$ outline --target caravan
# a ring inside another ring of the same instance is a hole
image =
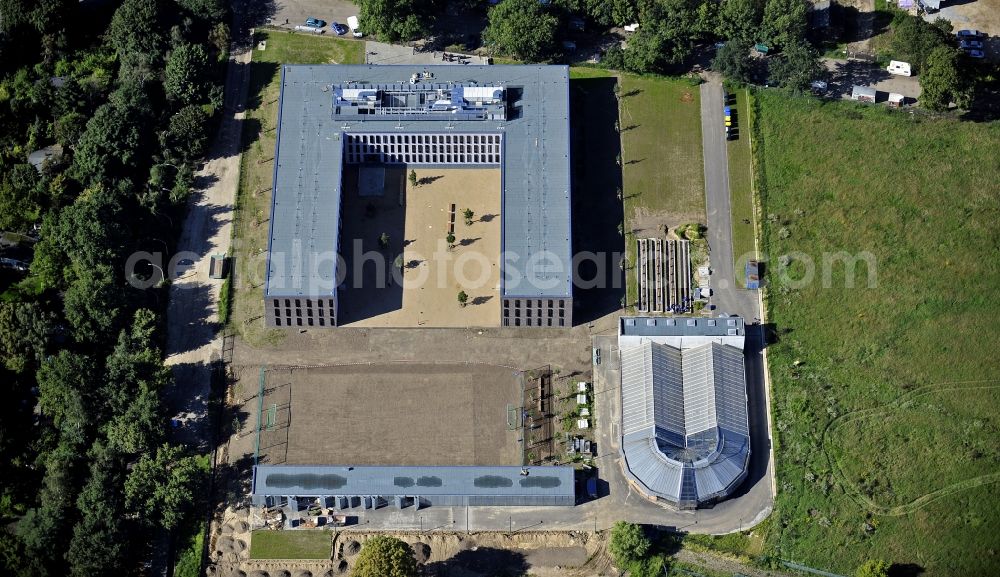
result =
[[[911,76],[911,67],[909,63],[900,61],[891,60],[887,70],[890,74],[906,76]]]
[[[358,38],[363,37],[363,33],[360,29],[359,22],[357,16],[351,16],[347,18],[347,24],[351,32],[353,37]]]

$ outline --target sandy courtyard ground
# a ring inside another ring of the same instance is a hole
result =
[[[408,170],[386,169],[385,190],[383,196],[361,196],[358,191],[356,173],[345,174],[344,223],[341,235],[341,247],[347,261],[348,273],[339,304],[340,324],[344,326],[384,327],[494,327],[500,325],[499,266],[501,228],[500,171],[495,169],[417,169],[418,186],[413,187],[407,178]],[[448,249],[446,238],[451,227],[451,205],[454,205],[454,248]],[[462,212],[468,208],[474,212],[472,226],[466,226]],[[468,295],[467,306],[461,307],[457,297],[462,290]],[[389,246],[383,249],[378,242],[383,232],[389,236]],[[377,255],[363,263],[359,255]],[[403,265],[401,273],[396,266],[399,256]]]
[[[261,463],[278,464],[409,465],[520,465],[521,459],[518,431],[507,428],[507,405],[520,406],[520,378],[512,369],[483,365],[390,363],[381,365],[351,365],[321,368],[269,370],[262,416]],[[248,425],[256,427],[256,414],[248,418]]]

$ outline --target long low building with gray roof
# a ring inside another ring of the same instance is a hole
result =
[[[329,507],[346,508],[362,505],[369,507],[392,505],[397,507],[448,506],[571,506],[575,505],[574,468],[566,466],[523,467],[509,466],[329,466],[257,465],[253,470],[252,502],[258,506],[288,506],[295,510],[299,504],[319,500]]]
[[[619,341],[621,380],[623,469],[629,482],[648,499],[685,509],[711,504],[729,496],[745,479],[748,469],[750,446],[744,355],[744,327],[742,318],[667,318],[625,317],[620,320]]]
[[[372,164],[443,168],[496,167],[501,171],[501,233],[499,305],[502,326],[572,326],[572,284],[569,83],[568,67],[539,65],[461,66],[365,65],[282,65],[266,280],[264,289],[265,325],[273,327],[329,327],[338,325],[338,287],[345,277],[340,243],[342,187],[345,164]]]

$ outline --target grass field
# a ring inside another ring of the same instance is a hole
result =
[[[252,533],[250,548],[250,559],[330,559],[332,554],[332,539],[329,531],[307,530],[291,530],[285,531],[257,530]]]
[[[753,108],[749,91],[745,88],[730,92],[735,95],[735,101],[731,104],[738,125],[739,137],[735,140],[728,141],[727,148],[731,203],[732,227],[732,240],[735,272],[734,277],[740,283],[744,277],[744,269],[746,261],[752,258],[756,250],[754,241],[753,178],[751,145],[753,120]]]
[[[260,318],[263,313],[262,287],[264,280],[265,262],[273,169],[273,161],[280,80],[280,64],[363,63],[364,43],[321,36],[280,32],[258,32],[256,40],[267,42],[265,51],[254,47],[243,131],[243,152],[235,218],[233,250],[237,281],[228,310],[231,325],[250,343],[255,345],[280,339],[283,334],[280,330],[264,329]]]
[[[699,88],[686,80],[623,74],[620,78],[620,128],[621,134],[625,245],[628,263],[636,263],[635,237],[662,236],[661,225],[673,226],[692,221],[705,222],[705,200]],[[630,306],[638,300],[633,270],[626,273],[626,299]]]
[[[778,497],[766,544],[782,558],[850,575],[866,558],[883,558],[911,575],[987,575],[997,569],[996,532],[1000,525],[997,491],[1000,480],[1000,362],[995,352],[995,320],[1000,310],[1000,264],[997,240],[1000,199],[996,186],[1000,125],[941,120],[839,102],[827,103],[770,92],[759,93],[761,138],[754,143],[762,160],[765,243],[770,259],[768,305],[777,340],[769,349],[776,441]],[[823,256],[840,251],[869,258],[878,273],[869,278],[862,263],[851,289],[844,263],[823,267]],[[806,258],[815,262],[815,278],[806,282]],[[780,255],[800,254],[785,266]]]

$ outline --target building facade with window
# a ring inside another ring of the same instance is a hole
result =
[[[344,166],[368,164],[444,168],[497,168],[501,174],[501,210],[500,299],[489,306],[501,306],[500,325],[515,327],[571,327],[573,316],[573,279],[571,210],[569,76],[567,66],[503,65],[499,66],[283,65],[281,75],[266,278],[264,289],[265,324],[270,327],[334,327],[338,325],[338,287],[345,277],[341,248],[341,206]]]

